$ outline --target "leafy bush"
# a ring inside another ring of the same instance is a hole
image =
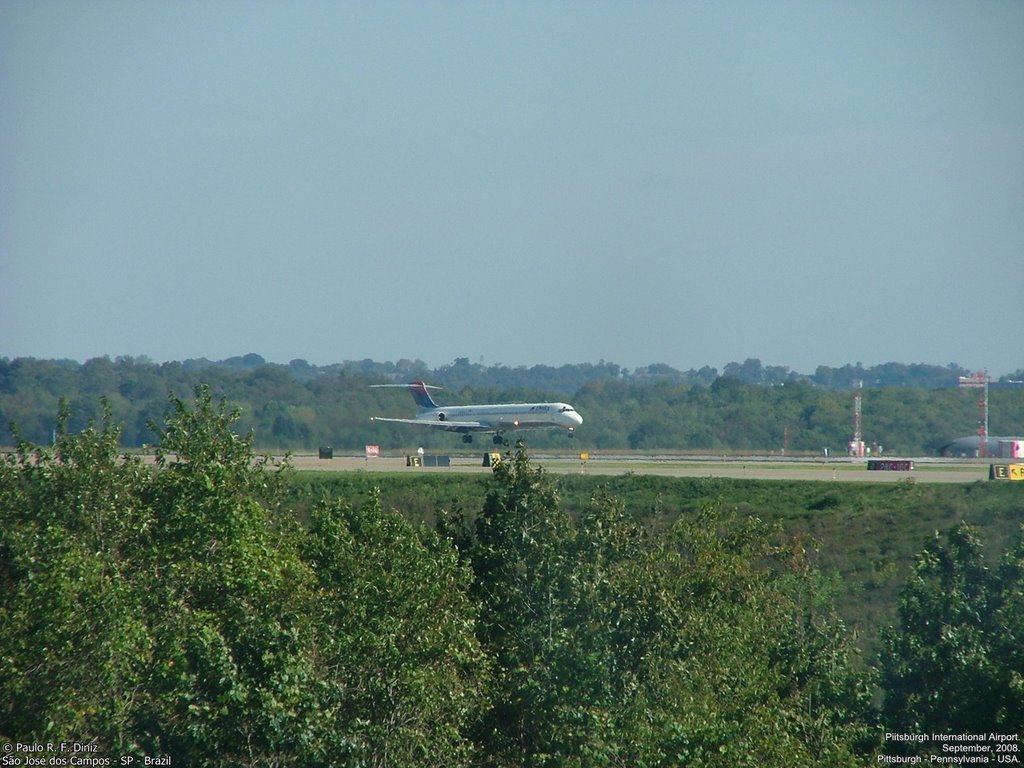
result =
[[[159,436],[156,472],[117,452],[118,436],[107,407],[102,427],[69,434],[65,408],[53,451],[23,443],[0,463],[0,741],[93,742],[106,754],[139,757],[165,755],[180,765],[466,765],[471,753],[463,727],[480,694],[481,657],[474,634],[474,613],[466,595],[466,574],[452,549],[437,537],[371,505],[354,514],[342,505],[321,505],[308,534],[279,508],[282,471],[253,456],[251,442],[231,431],[239,412],[214,404],[208,389],[198,387],[192,407],[174,397]]]
[[[919,555],[911,576],[901,595],[898,626],[886,632],[882,669],[886,719],[891,729],[911,733],[1024,733],[1024,534],[994,567],[989,565],[977,529],[963,523],[949,533],[944,541],[937,535]]]

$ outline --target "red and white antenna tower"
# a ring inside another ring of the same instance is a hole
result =
[[[987,457],[988,440],[989,378],[985,369],[970,376],[959,376],[959,388],[983,388],[983,396],[978,402],[980,414],[978,431],[979,439],[979,449],[978,456],[982,458]]]

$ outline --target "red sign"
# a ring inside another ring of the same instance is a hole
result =
[[[380,449],[379,445],[365,445],[366,458],[379,458],[380,454]]]

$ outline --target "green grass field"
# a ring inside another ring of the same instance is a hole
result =
[[[930,537],[942,535],[962,520],[979,527],[993,560],[1006,550],[1024,523],[1024,484],[991,482],[931,483],[925,481],[834,483],[718,477],[669,477],[638,473],[608,475],[553,470],[548,477],[557,486],[561,505],[571,513],[581,510],[595,494],[608,493],[621,501],[632,516],[656,534],[668,530],[679,515],[691,515],[710,503],[741,517],[752,516],[780,525],[787,536],[800,536],[814,563],[831,584],[837,609],[867,654],[876,651],[879,629],[894,622],[899,592],[916,556]],[[439,510],[461,510],[472,516],[481,506],[489,481],[489,473],[429,472],[316,472],[296,472],[291,487],[293,505],[301,516],[322,496],[340,498],[357,507],[377,488],[385,505],[412,520],[432,525]],[[836,472],[864,472],[863,466],[839,465]]]

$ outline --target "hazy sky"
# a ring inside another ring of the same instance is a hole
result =
[[[659,361],[683,369],[755,358],[810,374],[817,365],[953,362],[1003,375],[1024,366],[1024,2],[827,2],[138,2],[7,0],[0,4],[0,356],[85,359],[103,355],[146,355],[158,361],[257,353],[274,362],[421,359],[436,367],[461,357],[514,366],[609,361],[631,368]]]

